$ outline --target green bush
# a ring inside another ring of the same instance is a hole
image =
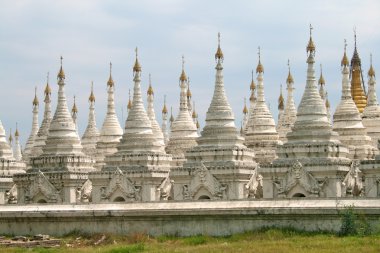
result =
[[[338,234],[340,236],[352,236],[357,235],[362,236],[369,235],[371,232],[370,225],[366,218],[364,214],[360,213],[358,214],[355,209],[354,206],[346,206],[340,213],[342,218],[342,224],[340,230]]]

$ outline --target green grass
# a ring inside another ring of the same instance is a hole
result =
[[[156,253],[177,252],[198,252],[202,253],[217,252],[255,252],[269,253],[274,252],[278,253],[293,252],[297,253],[302,252],[321,253],[325,252],[329,253],[362,252],[380,252],[380,234],[363,236],[349,236],[343,237],[328,233],[310,233],[298,231],[290,229],[267,229],[262,231],[249,232],[223,237],[215,237],[200,235],[188,237],[161,236],[156,238],[149,237],[143,234],[135,234],[127,236],[120,236],[106,235],[106,237],[99,245],[94,246],[95,242],[98,242],[102,235],[84,236],[77,233],[64,237],[61,247],[45,249],[41,248],[26,249],[22,248],[0,248],[0,252],[5,253],[37,252],[40,253],[93,253],[127,253],[152,252]]]

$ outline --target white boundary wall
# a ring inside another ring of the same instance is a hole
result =
[[[0,206],[0,234],[31,235],[40,233],[59,236],[75,231],[87,233],[104,233],[123,234],[144,233],[156,236],[161,235],[170,235],[187,236],[201,234],[217,236],[226,235],[259,229],[265,227],[291,227],[308,231],[339,231],[341,224],[341,216],[338,212],[347,206],[354,206],[356,212],[364,214],[374,229],[380,229],[380,199],[285,199],[283,200],[257,200],[235,201],[218,201],[134,203],[64,205],[37,204],[33,205],[12,205]]]

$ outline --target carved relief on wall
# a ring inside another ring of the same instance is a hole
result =
[[[38,202],[42,203],[44,202],[51,203],[55,203],[62,202],[62,199],[60,194],[60,190],[59,190],[52,184],[49,181],[43,173],[44,172],[38,171],[37,175],[31,181],[29,186],[24,189],[25,193],[25,202]]]
[[[87,180],[82,186],[77,188],[76,191],[76,199],[77,203],[86,203],[91,202],[92,198],[92,182],[89,180]]]
[[[112,201],[141,201],[141,187],[135,186],[119,168],[113,174],[108,186],[100,188],[100,193],[101,199]]]
[[[244,195],[245,193],[245,198],[254,198],[252,199],[262,198],[263,196],[263,177],[258,172],[259,167],[257,167],[254,171],[247,184],[244,185],[244,191],[245,189]]]
[[[163,181],[159,187],[157,187],[157,192],[159,201],[160,200],[172,200],[173,198],[173,185],[174,181],[169,178],[171,177],[167,176]]]
[[[360,160],[353,160],[351,164],[349,172],[347,174],[344,179],[342,183],[342,197],[348,196],[362,196],[364,193],[364,189],[363,182],[361,176],[361,172],[359,168],[360,164]]]
[[[190,185],[183,185],[183,199],[223,199],[227,199],[227,185],[222,185],[211,173],[202,162],[201,165],[198,169],[196,169],[191,180]],[[204,192],[202,196],[198,196],[200,192]]]
[[[288,170],[284,180],[282,181],[278,180],[274,181],[274,185],[277,192],[278,197],[296,197],[319,196],[323,195],[323,191],[322,191],[325,181],[319,182],[316,180],[312,174],[308,172],[297,159],[293,164]],[[299,189],[298,192],[292,192],[293,189]]]
[[[17,202],[17,187],[15,183],[11,188],[10,190],[6,191],[5,195],[6,199],[6,203],[11,204],[16,204]]]

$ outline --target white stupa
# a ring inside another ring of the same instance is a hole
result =
[[[112,63],[110,63],[110,72],[109,79],[107,83],[108,100],[106,117],[105,117],[100,133],[99,139],[97,143],[96,166],[98,169],[102,168],[105,164],[104,160],[106,156],[113,154],[117,151],[117,147],[123,134],[123,131],[121,127],[115,111],[114,94],[114,88],[115,84],[112,78]]]
[[[368,74],[369,79],[368,82],[368,94],[367,105],[364,110],[362,114],[363,125],[366,127],[367,133],[371,138],[374,147],[378,147],[378,142],[380,139],[380,106],[377,99],[376,90],[376,85],[375,72],[372,63],[372,54],[371,56],[371,65]]]
[[[341,100],[333,116],[333,128],[339,135],[338,139],[349,148],[349,158],[362,160],[369,159],[374,159],[375,153],[378,150],[372,144],[371,138],[366,134],[366,130],[362,123],[362,120],[359,111],[352,98],[349,81],[349,62],[346,53],[346,49],[345,49],[343,58],[341,62],[342,70],[342,93]]]
[[[149,86],[147,92],[147,115],[151,122],[153,133],[156,137],[157,139],[156,141],[163,147],[165,147],[164,136],[162,131],[156,119],[156,115],[154,109],[154,91],[151,82],[151,76],[149,73]]]
[[[49,75],[48,73],[47,83],[44,92],[45,97],[44,100],[45,105],[43,119],[40,127],[35,137],[34,144],[30,153],[29,157],[37,157],[43,153],[42,148],[45,144],[49,129],[52,118],[51,111],[51,89],[49,83]]]
[[[206,115],[206,124],[197,140],[198,145],[188,150],[185,155],[186,161],[183,165],[183,168],[178,168],[171,170],[170,176],[174,181],[174,198],[179,200],[182,199],[239,199],[247,197],[245,188],[256,167],[254,160],[254,152],[243,144],[244,140],[238,132],[234,122],[235,118],[225,93],[223,77],[223,68],[222,63],[224,58],[223,53],[220,47],[220,34],[219,37],[219,42],[217,51],[215,55],[216,65],[216,73],[215,86],[212,100]]]
[[[288,132],[290,132],[293,126],[297,116],[296,117],[297,113],[293,96],[294,86],[293,87],[294,81],[294,80],[290,70],[289,61],[288,63],[289,69],[288,76],[286,80],[287,86],[287,97],[283,114],[282,115],[277,126],[277,132],[278,130],[280,140],[281,140],[284,144],[287,140],[286,136]]]
[[[180,93],[180,99],[179,112],[176,118],[171,124],[171,128],[169,140],[166,149],[167,153],[172,154],[173,158],[173,166],[181,166],[185,160],[185,152],[193,147],[197,145],[196,140],[198,136],[196,124],[194,123],[188,108],[188,82],[186,74],[184,68],[184,57],[182,57],[182,72],[179,79]]]
[[[257,82],[257,100],[253,111],[248,120],[247,126],[247,130],[245,134],[245,144],[248,148],[252,148],[255,152],[255,157],[257,162],[261,164],[270,163],[276,158],[276,153],[277,145],[281,144],[281,141],[279,141],[279,136],[276,130],[275,122],[270,111],[269,110],[265,100],[263,78],[264,68],[261,63],[260,54],[260,49],[259,52],[259,61],[256,69],[256,73],[258,73]]]
[[[88,124],[84,133],[81,140],[83,148],[83,152],[94,159],[95,159],[97,150],[96,149],[96,145],[99,138],[99,132],[96,125],[95,110],[95,96],[93,90],[93,82],[91,85],[91,92],[88,100],[90,105],[89,108]]]
[[[33,107],[33,111],[32,126],[31,132],[26,143],[23,154],[24,161],[27,163],[29,163],[29,157],[31,154],[33,147],[35,144],[35,139],[37,135],[39,129],[38,114],[39,101],[37,97],[37,86],[35,89],[35,95],[32,103]]]

